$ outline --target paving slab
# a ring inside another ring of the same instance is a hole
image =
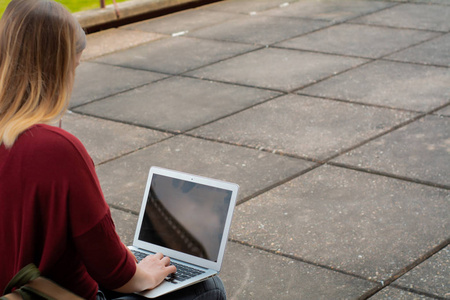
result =
[[[386,58],[395,60],[409,62],[443,66],[450,67],[450,53],[448,50],[450,47],[450,34],[446,34],[438,37],[434,39],[410,48],[391,55]]]
[[[137,31],[130,31],[114,28],[87,35],[86,37],[87,41],[87,46],[82,55],[81,60],[84,61],[100,56],[140,45],[152,41],[166,37],[160,34]],[[120,39],[120,43],[116,42]]]
[[[74,113],[66,113],[62,120],[62,128],[68,131],[80,139],[96,165],[106,161],[147,146],[168,138],[172,135],[166,133],[124,124],[81,115]]]
[[[178,74],[231,57],[250,51],[257,48],[258,46],[209,40],[179,36],[160,40],[130,49],[125,52],[119,52],[101,57],[95,61],[101,62],[109,64],[170,74]]]
[[[371,280],[384,281],[389,278],[444,241],[448,235],[450,224],[448,213],[450,206],[450,193],[445,190],[347,169],[324,165],[238,206],[235,213],[232,230],[232,239],[327,266],[353,274],[357,274]]]
[[[240,15],[234,13],[230,13],[217,11],[209,11],[202,9],[191,9],[176,13],[132,24],[120,28],[127,30],[136,30],[172,35],[184,34],[193,30],[209,26],[239,17]]]
[[[450,96],[450,71],[446,68],[386,61],[376,61],[328,79],[299,91],[302,94],[352,101],[394,108],[405,109],[425,112],[439,107],[447,103]]]
[[[448,22],[448,17],[450,14],[450,6],[438,5],[431,5],[408,3],[404,3],[397,6],[366,16],[360,18],[352,21],[352,22],[393,27],[402,28],[406,28],[438,31],[447,32],[450,30],[450,22]]]
[[[310,162],[246,148],[228,145],[185,136],[177,136],[97,167],[97,171],[103,191],[108,202],[118,207],[122,207],[138,213],[142,199],[149,168],[153,166],[163,167],[237,183],[241,186],[238,197],[238,201],[257,193],[266,188],[276,184],[313,166]]]
[[[240,113],[189,132],[195,135],[248,146],[256,148],[261,148],[285,154],[289,154],[316,160],[324,160],[346,149],[350,148],[415,116],[415,114],[407,113],[381,108],[369,107],[294,95],[287,95],[273,100]],[[323,112],[333,112],[328,114]]]
[[[215,82],[183,77],[172,77],[146,86],[77,108],[76,111],[134,124],[178,132],[182,132],[210,122],[272,98],[280,94],[275,92]]]
[[[252,0],[230,0],[226,1],[220,1],[216,3],[210,5],[204,6],[204,9],[211,10],[215,10],[229,12],[247,14],[253,14],[281,6],[285,6],[287,2],[288,3],[298,1],[296,0],[260,0],[256,1]]]
[[[448,240],[450,197],[447,182],[449,100],[448,23],[450,2],[446,0],[363,1],[359,0],[228,0],[88,36],[88,45],[77,73],[77,85],[71,106],[74,112],[63,119],[63,127],[80,137],[97,163],[97,172],[119,234],[127,245],[132,241],[149,167],[155,165],[239,183],[241,188],[222,275],[230,299],[354,299],[360,297]],[[374,295],[372,299],[422,299],[447,297],[448,246]],[[312,161],[329,159],[351,149],[353,154],[361,150],[361,163],[332,161],[324,165]],[[419,111],[433,113],[400,128],[394,127],[416,117]]]
[[[387,287],[382,290],[370,298],[372,300],[385,300],[389,299],[406,300],[428,300],[435,299],[437,298],[432,298],[422,295],[392,287]]]
[[[227,298],[233,300],[270,299],[355,299],[371,288],[375,287],[376,283],[371,282],[291,259],[275,255],[235,243],[229,242],[226,249],[223,268],[220,274],[227,292]]]
[[[83,62],[77,68],[76,73],[75,82],[70,103],[71,108],[119,93],[166,77],[168,76],[152,72],[138,70],[89,62]]]
[[[305,52],[296,50],[265,48],[233,58],[187,73],[187,75],[203,78],[259,87],[284,91],[291,91],[337,73],[357,66],[365,62],[365,59],[352,58],[316,53]]]
[[[450,124],[450,118],[432,115],[426,117],[381,137],[350,152],[338,157],[332,161],[365,169],[369,169],[398,176],[420,181],[426,181],[430,183],[450,187],[450,170],[447,168],[441,168],[450,162]]]
[[[244,16],[215,25],[211,26],[189,33],[188,36],[193,36],[203,38],[253,44],[268,45],[313,31],[323,27],[328,26],[328,22],[291,18],[282,18],[278,17],[254,15],[255,16]]]
[[[438,296],[444,298],[450,298],[450,246],[448,246],[442,250],[398,279],[394,284],[399,286]]]
[[[367,14],[375,12],[382,9],[396,5],[395,3],[382,2],[376,1],[340,0],[330,0],[324,1],[308,0],[304,0],[287,5],[283,5],[282,7],[265,12],[262,14],[277,16],[323,20],[335,22],[342,22],[348,20]]]
[[[378,58],[399,50],[403,49],[419,42],[429,39],[438,35],[438,33],[413,30],[377,27],[355,24],[342,24],[331,27],[277,44],[275,46],[304,50],[317,51],[345,55],[356,56],[370,58]]]

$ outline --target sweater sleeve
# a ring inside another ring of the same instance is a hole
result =
[[[108,206],[104,198],[95,170],[93,162],[81,142],[67,132],[54,129],[58,134],[63,135],[69,143],[71,150],[67,152],[65,168],[71,168],[68,179],[68,216],[71,233],[77,252],[84,264],[90,276],[100,285],[109,289],[119,288],[130,280],[136,271],[136,264],[117,234]]]
[[[115,230],[113,222],[109,213],[92,228],[83,234],[75,238],[75,243],[79,254],[85,265],[90,276],[97,281],[99,285],[107,289],[113,290],[122,286],[128,282],[134,274],[136,270],[136,264],[134,259],[121,242]]]

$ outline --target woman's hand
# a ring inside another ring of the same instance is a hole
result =
[[[176,267],[170,264],[170,257],[165,257],[162,253],[158,253],[154,255],[150,255],[146,257],[138,264],[138,268],[142,268],[148,275],[148,276],[153,278],[152,283],[147,289],[152,289],[159,285],[164,279],[166,277],[170,274],[176,272]]]
[[[131,278],[129,282],[115,291],[122,293],[128,293],[139,292],[145,290],[152,289],[159,285],[169,274],[176,272],[176,267],[170,264],[170,258],[165,256],[161,253],[156,253],[158,254],[148,256],[141,261],[137,266],[135,275]]]

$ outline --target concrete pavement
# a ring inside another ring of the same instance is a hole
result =
[[[110,205],[119,234],[125,243],[131,243],[149,166],[155,165],[238,183],[241,188],[221,277],[231,299],[450,299],[450,84],[450,2],[445,0],[377,1],[249,0],[227,0],[89,35],[88,45],[78,70],[70,110],[63,120],[63,127],[81,139],[93,157],[106,199]]]

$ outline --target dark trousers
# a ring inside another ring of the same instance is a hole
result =
[[[205,281],[196,284],[171,293],[164,295],[155,299],[159,300],[226,300],[226,294],[225,289],[222,282],[218,276],[215,276]],[[107,291],[99,291],[97,296],[97,300],[138,300],[149,299],[136,294],[121,294],[113,292]]]

